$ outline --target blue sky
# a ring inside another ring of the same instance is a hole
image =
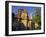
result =
[[[34,16],[36,12],[36,9],[40,7],[36,7],[26,6],[12,6],[12,12],[16,15],[18,13],[18,9],[26,9],[28,13],[28,16],[31,16],[32,13],[32,16]]]

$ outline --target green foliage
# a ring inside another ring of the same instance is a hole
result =
[[[33,21],[34,22],[39,23],[41,21],[41,17],[38,15],[32,17]]]

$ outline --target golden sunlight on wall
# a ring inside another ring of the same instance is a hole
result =
[[[21,21],[24,25],[25,27],[27,23],[27,11],[25,9],[24,14],[22,13],[23,16],[20,16],[25,20],[21,20]]]

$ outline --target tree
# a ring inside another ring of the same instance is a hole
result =
[[[32,17],[33,22],[38,24],[40,28],[41,24],[41,8],[37,8],[36,11],[35,16]]]

